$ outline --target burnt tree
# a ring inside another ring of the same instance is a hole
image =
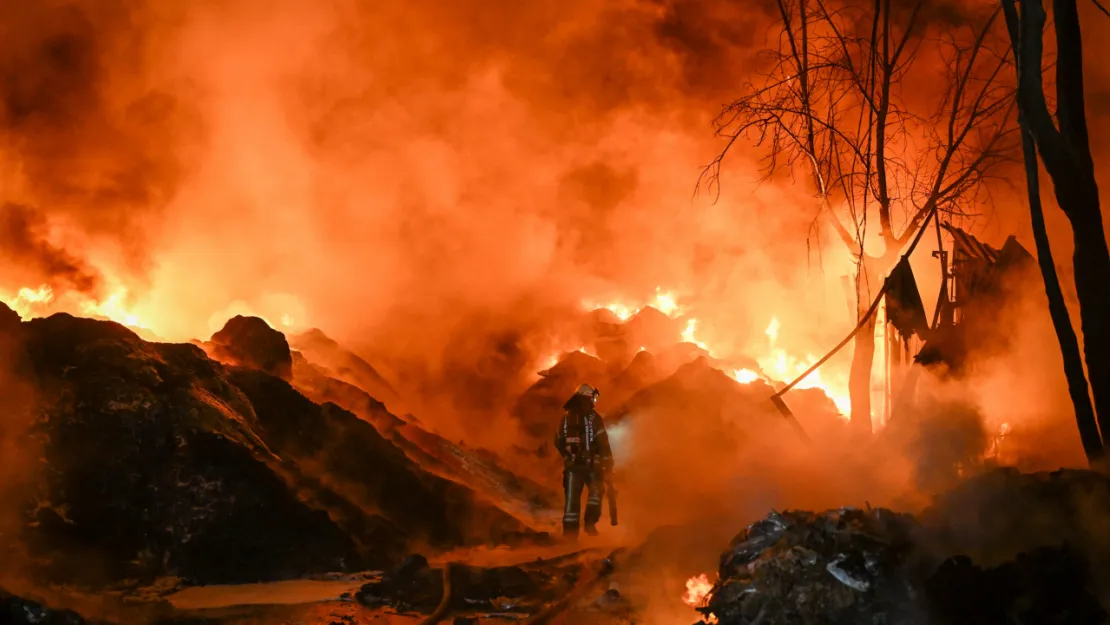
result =
[[[699,183],[717,187],[722,164],[735,144],[744,138],[767,151],[767,176],[781,169],[805,174],[818,200],[814,211],[854,255],[859,332],[855,336],[850,380],[851,422],[862,430],[871,428],[870,382],[875,350],[875,324],[868,307],[908,243],[934,208],[948,216],[969,214],[967,209],[982,198],[983,184],[999,164],[1013,156],[1013,86],[1006,81],[1009,47],[996,45],[998,11],[975,18],[947,21],[938,1],[847,0],[833,5],[831,0],[776,0],[779,35],[778,45],[765,51],[769,68],[744,86],[742,96],[726,107],[717,121],[717,133],[726,139],[725,146],[705,170]],[[877,235],[868,232],[869,222],[877,218],[881,254],[867,254],[863,244]]]
[[[1044,166],[1052,181],[1056,200],[1071,224],[1074,244],[1074,279],[1078,299],[1085,360],[1097,423],[1104,435],[1110,427],[1110,252],[1107,245],[1085,114],[1082,45],[1077,3],[1073,0],[1054,0],[1053,5],[1057,55],[1055,67],[1055,121],[1050,111],[1045,93],[1043,68],[1045,12],[1042,0],[1023,0],[1019,7],[1016,0],[1002,0],[1012,46],[1017,56],[1018,100],[1022,115]],[[1076,408],[1085,449],[1094,442],[1085,434],[1081,403]],[[1068,381],[1071,386],[1075,372],[1070,372]],[[1060,340],[1066,356],[1069,348]]]

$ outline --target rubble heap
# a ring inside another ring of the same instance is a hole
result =
[[[806,512],[773,513],[745,529],[722,555],[718,579],[699,610],[708,622],[723,625],[845,625],[887,623],[910,625],[1016,625],[1026,623],[1053,623],[1075,625],[1105,624],[1107,615],[1090,589],[1096,588],[1087,558],[1066,543],[1054,544],[1050,536],[1041,537],[1046,544],[1028,549],[1009,561],[990,567],[977,566],[966,556],[940,550],[934,531],[913,517],[883,509],[844,509],[817,514]]]
[[[0,588],[0,623],[7,625],[85,625],[87,621],[76,613],[69,610],[58,610],[49,608],[42,604],[32,600],[16,596]]]
[[[817,514],[805,512],[774,513],[745,529],[722,556],[718,580],[702,613],[715,616],[722,625],[749,623],[796,625],[824,623],[873,623],[877,617],[892,623],[906,622],[914,605],[913,539],[916,524],[911,516],[880,509],[869,510],[843,509]]]

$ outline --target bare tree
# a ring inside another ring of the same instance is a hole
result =
[[[1056,111],[1054,120],[1045,95],[1043,63],[1043,39],[1046,17],[1042,0],[1023,0],[1018,8],[1016,0],[1001,0],[1010,38],[1017,59],[1018,99],[1024,124],[1052,181],[1057,202],[1072,226],[1074,246],[1074,280],[1079,303],[1085,360],[1097,423],[1104,438],[1110,427],[1110,255],[1105,234],[1085,114],[1082,43],[1076,0],[1053,0],[1057,52],[1055,78]],[[1090,461],[1102,455],[1091,457],[1097,435],[1085,421],[1083,400],[1089,397],[1086,380],[1082,380],[1082,399],[1077,388],[1071,388],[1082,439]],[[1057,334],[1068,366],[1069,348],[1067,334],[1075,335],[1069,317],[1057,324]],[[1036,203],[1031,193],[1034,228],[1038,227],[1039,196]],[[1079,372],[1069,372],[1069,387],[1080,385]],[[1042,222],[1040,228],[1047,244]]]
[[[769,69],[744,87],[744,95],[726,107],[717,121],[717,133],[727,139],[724,149],[704,170],[699,184],[719,189],[721,166],[736,143],[745,139],[768,151],[766,175],[783,169],[806,174],[817,200],[815,224],[827,222],[856,259],[857,320],[863,324],[855,339],[850,381],[851,423],[871,431],[870,380],[875,350],[874,325],[868,307],[906,245],[934,209],[950,215],[968,215],[968,209],[983,197],[984,184],[999,164],[1013,156],[1013,90],[1003,70],[1009,63],[1009,48],[996,45],[997,11],[968,24],[931,21],[934,0],[776,0],[780,34],[778,46],[766,51]],[[883,252],[873,256],[864,251],[870,219],[876,218]]]

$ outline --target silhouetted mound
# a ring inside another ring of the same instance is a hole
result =
[[[817,514],[802,512],[773,513],[738,535],[723,555],[718,580],[702,613],[715,615],[722,625],[737,625],[757,622],[771,625],[833,623],[839,624],[904,623],[914,617],[912,539],[914,524],[912,517],[881,509],[867,510],[844,509]]]
[[[563,412],[563,406],[579,385],[585,383],[601,389],[603,395],[610,375],[607,365],[599,359],[579,351],[575,351],[564,355],[552,368],[542,373],[542,378],[523,393],[512,409],[513,416],[520,420],[522,427],[528,434],[545,440],[553,436],[554,429]]]
[[[1030,549],[992,568],[980,568],[967,556],[940,557],[929,529],[910,516],[881,509],[840,509],[817,514],[802,512],[773,513],[742,531],[722,556],[717,581],[699,611],[723,625],[760,624],[775,625],[898,623],[908,625],[1017,625],[1031,623],[1066,623],[1070,625],[1094,625],[1106,622],[1106,615],[1092,591],[1103,586],[1093,580],[1088,562],[1080,552],[1067,545]]]
[[[18,537],[35,561],[34,572],[49,581],[96,585],[129,579],[144,582],[160,577],[181,577],[188,583],[237,583],[295,578],[310,574],[385,566],[403,556],[414,543],[443,548],[534,539],[541,535],[464,484],[425,470],[392,441],[399,426],[410,428],[367,396],[365,401],[378,417],[366,421],[332,403],[314,404],[284,380],[257,369],[219,364],[194,345],[147,343],[120,325],[61,314],[20,324],[14,332],[22,368],[35,389],[37,422],[18,443],[22,448],[42,450],[43,462],[23,505],[28,522]]]
[[[1106,530],[1110,512],[1110,477],[1094,471],[1074,470],[1034,473],[1023,473],[1008,468],[995,470],[967,480],[937,498],[934,504],[921,515],[921,520],[938,549],[950,553],[965,553],[984,565],[993,565],[1013,559],[1018,553],[1044,546],[1058,546],[1066,542],[1090,557],[1095,578],[1106,587],[1110,587],[1110,534]]]
[[[623,324],[622,329],[628,342],[639,347],[644,347],[650,351],[660,347],[670,346],[682,340],[682,322],[668,316],[654,307],[648,306],[639,311]]]
[[[331,402],[340,406],[373,425],[380,435],[396,446],[423,470],[469,487],[477,497],[527,523],[534,520],[538,512],[553,510],[561,506],[561,494],[515,474],[503,467],[497,457],[490,453],[467,448],[461,444],[456,444],[388,412],[385,406],[360,388],[330,377],[299,353],[294,353],[294,383],[297,389],[307,397],[320,404]],[[500,536],[507,541],[514,535],[511,530]],[[529,539],[542,540],[544,536],[532,534]]]
[[[761,378],[744,385],[710,364],[707,358],[701,357],[678,368],[674,374],[639,391],[619,408],[606,415],[614,423],[628,417],[656,414],[670,414],[673,418],[690,419],[700,421],[717,419],[733,425],[738,435],[756,429],[786,424],[784,417],[774,406],[770,399],[775,390]],[[836,406],[821,389],[804,389],[792,391],[787,400],[798,420],[807,427],[823,427],[838,423]]]
[[[0,302],[0,333],[9,333],[17,330],[21,322],[20,315],[2,302]]]
[[[636,393],[651,385],[664,379],[674,371],[663,368],[657,357],[647,350],[638,352],[629,365],[607,385],[606,392],[600,399],[598,403],[598,409],[604,413],[611,409],[622,406]]]
[[[84,625],[87,621],[78,614],[69,610],[55,610],[35,601],[15,596],[0,588],[0,624],[5,625]]]
[[[236,316],[228,321],[223,328],[212,336],[211,341],[217,351],[217,357],[223,360],[229,359],[244,366],[260,370],[286,380],[292,380],[292,359],[288,342],[282,333],[272,328],[264,321],[256,317]]]
[[[323,375],[340,380],[359,388],[395,411],[399,410],[400,396],[384,377],[372,366],[361,357],[345,349],[317,328],[290,337],[290,345],[296,350],[300,352],[319,369]]]
[[[425,541],[433,547],[444,547],[500,541],[507,535],[519,535],[528,529],[510,515],[476,497],[473,491],[462,485],[426,471],[416,464],[399,448],[387,440],[368,422],[332,403],[317,405],[296,391],[284,381],[257,371],[239,368],[228,371],[228,379],[247,396],[258,418],[260,435],[282,457],[295,459],[302,474],[367,507],[391,522],[365,538],[367,547],[388,543],[400,535]],[[365,532],[352,531],[357,536]]]
[[[278,460],[258,436],[259,422],[247,398],[226,380],[223,367],[192,345],[149,344],[118,324],[58,315],[21,324],[20,333],[39,394],[38,422],[27,445],[41,445],[45,463],[38,478],[41,494],[26,504],[29,522],[22,535],[34,555],[43,558],[39,573],[57,581],[95,584],[127,578],[146,579],[175,575],[200,583],[243,582],[294,577],[307,573],[349,569],[365,564],[352,539],[322,510],[307,506],[275,470]]]
[[[939,625],[979,625],[1045,623],[1076,625],[1099,625],[1106,622],[1107,614],[1088,589],[1092,586],[1087,560],[1071,549],[1042,547],[1027,554],[1020,554],[1015,561],[987,570],[975,566],[969,558],[961,556],[946,560],[925,585],[931,623]]]

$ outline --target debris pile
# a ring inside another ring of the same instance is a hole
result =
[[[798,512],[773,513],[745,529],[722,556],[716,582],[706,590],[692,578],[685,600],[704,616],[703,623],[776,625],[897,623],[909,625],[1016,625],[1024,623],[1066,623],[1070,625],[1094,625],[1107,622],[1107,614],[1093,590],[1105,587],[1098,564],[1104,560],[1097,538],[1102,535],[1077,506],[1084,501],[1089,512],[1105,501],[1107,477],[1091,472],[1074,471],[1027,475],[1002,469],[971,480],[943,496],[918,518],[881,509],[838,509],[822,513]],[[1074,516],[1069,525],[1060,516]]]
[[[931,622],[940,625],[974,625],[1042,623],[1055,623],[1073,625],[1098,625],[1106,622],[1107,615],[1096,597],[1089,592],[1091,580],[1086,559],[1069,547],[1040,547],[1027,554],[1020,554],[1015,560],[990,569],[981,569],[965,556],[954,557],[944,562],[927,582],[925,589]]]
[[[297,578],[304,575],[362,570],[393,565],[417,543],[438,549],[543,538],[529,523],[530,486],[486,492],[485,481],[459,478],[480,473],[465,466],[475,455],[459,448],[425,450],[418,424],[403,422],[362,391],[378,418],[366,420],[323,399],[314,403],[279,375],[290,353],[283,336],[257,319],[237,318],[218,334],[242,356],[232,364],[217,362],[198,345],[147,342],[122,325],[59,314],[16,324],[0,335],[31,394],[24,419],[14,419],[1,444],[32,451],[44,460],[25,473],[26,487],[10,500],[20,526],[0,535],[0,554],[26,551],[31,561],[28,574],[41,581],[96,588],[126,581],[145,585],[165,576],[179,577],[192,584],[234,584]],[[433,465],[433,452],[456,464]],[[500,476],[489,461],[481,476]],[[247,360],[260,366],[238,366]]]
[[[292,379],[292,359],[289,345],[285,336],[280,332],[271,328],[262,318],[237,316],[229,320],[223,328],[212,336],[211,343],[222,360],[233,360],[244,366],[262,371],[288,381]]]
[[[49,608],[35,601],[16,596],[0,588],[0,623],[7,625],[85,625],[86,621],[78,614],[69,610],[58,610]]]
[[[880,509],[867,510],[841,509],[818,514],[803,512],[772,513],[737,536],[722,557],[718,580],[709,595],[708,603],[697,609],[711,621],[710,615],[723,625],[760,622],[764,625],[834,623],[912,622],[915,609],[915,568],[913,542],[916,524],[911,516]]]

